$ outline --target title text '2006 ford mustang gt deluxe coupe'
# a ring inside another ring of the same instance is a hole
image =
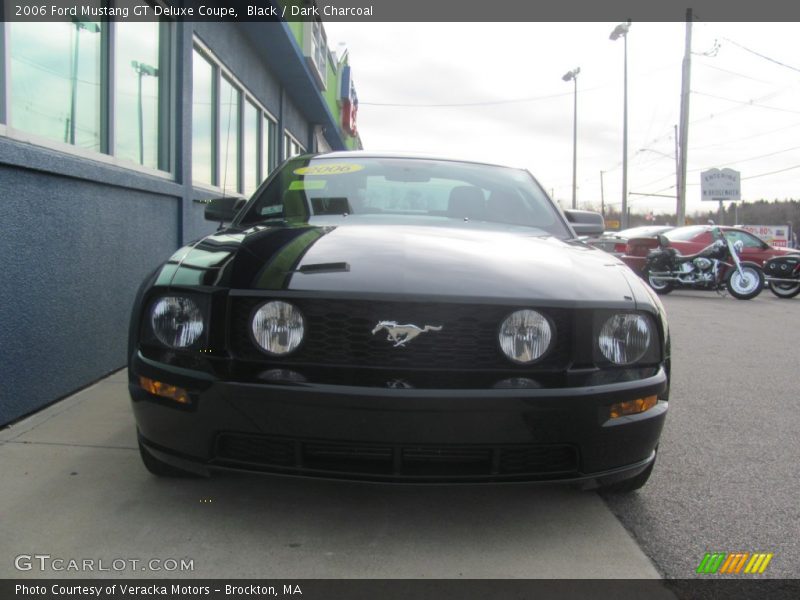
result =
[[[129,341],[129,381],[143,462],[155,475],[207,474],[215,468],[394,482],[562,482],[625,491],[641,487],[650,475],[667,410],[670,345],[664,308],[644,282],[614,257],[576,241],[576,230],[528,172],[499,166],[428,158],[360,153],[334,153],[290,159],[246,201],[223,197],[207,204],[206,218],[230,223],[215,233],[179,250],[143,282],[134,306]]]

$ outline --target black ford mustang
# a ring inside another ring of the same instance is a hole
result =
[[[646,285],[617,259],[576,241],[574,229],[527,171],[467,162],[361,153],[335,153],[291,159],[265,182],[248,202],[220,198],[206,206],[206,217],[231,224],[179,250],[143,283],[133,307],[129,348],[129,383],[144,465],[156,475],[206,474],[216,468],[400,482],[576,482],[587,488],[637,489],[649,478],[667,410],[670,345],[663,306]]]

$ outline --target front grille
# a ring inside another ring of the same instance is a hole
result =
[[[355,442],[349,443],[279,438],[255,435],[224,433],[217,437],[215,457],[218,464],[275,472],[325,475],[337,477],[414,481],[437,480],[521,480],[562,479],[576,476],[578,471],[578,456],[575,447],[570,445],[514,445],[508,446],[474,445],[396,445]]]
[[[236,357],[244,360],[291,364],[306,364],[444,370],[500,369],[551,370],[565,369],[569,362],[569,344],[572,334],[572,323],[567,309],[537,308],[551,319],[556,329],[556,345],[545,358],[531,367],[513,365],[501,352],[496,337],[502,320],[519,307],[440,303],[340,300],[292,299],[306,318],[306,339],[296,353],[281,359],[268,357],[255,346],[249,335],[250,317],[253,311],[265,299],[248,297],[231,297],[231,349]],[[423,333],[402,347],[394,347],[385,330],[372,334],[377,322],[389,320],[402,324],[441,326],[441,331]]]

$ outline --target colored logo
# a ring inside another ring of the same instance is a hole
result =
[[[716,553],[706,553],[701,562],[697,567],[696,572],[702,574],[760,574],[764,573],[768,565],[773,557],[773,553],[751,553],[747,552],[729,553],[718,552]]]

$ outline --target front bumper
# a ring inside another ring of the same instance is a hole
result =
[[[137,353],[131,361],[129,386],[141,444],[160,461],[205,475],[214,467],[287,474],[398,482],[580,482],[587,488],[636,476],[652,462],[669,405],[663,399],[647,412],[610,420],[610,404],[652,395],[667,397],[668,379],[663,368],[653,369],[651,375],[642,379],[587,386],[534,389],[393,389],[323,384],[273,384],[223,381],[205,372],[182,369],[148,359]],[[186,406],[152,395],[138,386],[139,375],[182,387],[190,392],[191,402]]]

